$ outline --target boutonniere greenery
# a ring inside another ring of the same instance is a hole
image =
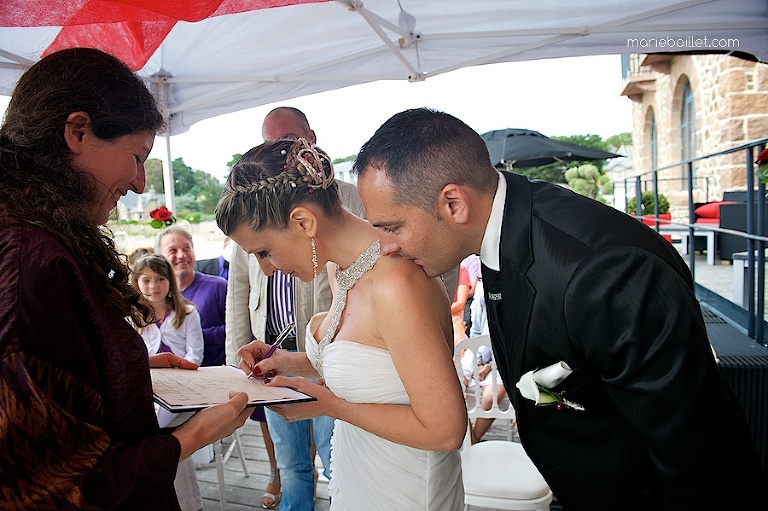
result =
[[[171,211],[165,206],[161,206],[157,208],[150,211],[149,215],[152,219],[149,223],[153,228],[158,229],[168,226],[172,225],[176,220]]]
[[[564,407],[583,412],[586,409],[581,405],[565,398],[562,392],[558,392],[551,390],[556,386],[562,382],[567,376],[571,374],[572,370],[568,364],[564,362],[558,362],[545,368],[525,373],[516,384],[522,396],[532,401],[538,406],[548,406],[553,405],[559,410]]]

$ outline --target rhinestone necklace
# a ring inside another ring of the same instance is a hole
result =
[[[318,345],[315,362],[315,368],[322,379],[323,377],[323,356],[325,347],[331,342],[335,334],[339,324],[341,316],[346,304],[347,293],[364,274],[373,267],[381,255],[379,241],[377,240],[369,247],[358,256],[354,263],[345,270],[341,270],[337,264],[335,276],[337,282],[338,288],[336,295],[336,304],[328,327],[322,339]]]

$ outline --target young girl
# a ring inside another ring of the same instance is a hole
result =
[[[163,256],[151,254],[140,259],[135,264],[131,278],[132,285],[140,291],[153,310],[156,322],[143,327],[134,326],[145,342],[149,354],[171,352],[197,364],[202,363],[204,344],[200,317],[195,305],[182,297],[178,289],[175,277],[170,265]]]

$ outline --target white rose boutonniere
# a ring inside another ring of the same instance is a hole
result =
[[[561,383],[573,371],[567,363],[561,361],[542,369],[525,373],[516,384],[522,396],[532,401],[537,405],[542,406],[554,405],[559,409],[565,407],[580,411],[585,411],[583,406],[564,398],[561,393],[552,391],[551,389]]]

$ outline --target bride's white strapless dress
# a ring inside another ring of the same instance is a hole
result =
[[[331,465],[332,476],[329,485],[332,510],[365,510],[408,511],[423,510],[446,511],[464,509],[464,496],[459,452],[429,451],[406,446],[384,439],[343,421],[336,420],[332,438]],[[388,351],[351,341],[336,339],[324,348],[322,367],[326,385],[335,395],[353,403],[410,404],[409,399],[392,361]],[[314,363],[318,348],[318,342],[313,334],[325,313],[313,317],[307,326],[306,345],[307,357]]]

